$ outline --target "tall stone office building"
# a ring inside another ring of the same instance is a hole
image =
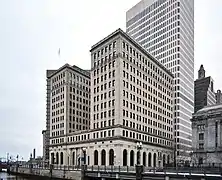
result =
[[[203,65],[201,65],[199,70],[198,73],[198,79],[193,83],[195,84],[194,89],[195,94],[194,99],[195,106],[194,107],[194,111],[195,113],[199,110],[206,106],[213,105],[217,104],[216,103],[216,99],[214,89],[214,84],[213,79],[209,76],[210,77],[205,77],[205,71]]]
[[[172,162],[173,152],[173,75],[143,48],[124,32],[119,29],[114,32],[91,47],[91,80],[90,129],[86,130],[72,132],[68,134],[62,133],[53,135],[50,141],[50,162],[55,163],[54,159],[59,159],[59,164],[64,163],[68,165],[80,165],[85,154],[87,165],[100,165],[135,166],[138,160],[137,147],[137,142],[141,142],[143,145],[141,152],[141,163],[146,166],[153,167],[162,166],[168,163]],[[64,73],[62,70],[53,76],[52,80],[52,95],[57,91],[54,88],[58,81],[53,79]],[[69,127],[67,123],[70,120],[65,118],[64,122],[62,118],[61,123],[65,123],[60,131]],[[63,93],[65,97],[69,96],[69,86]],[[61,77],[67,83],[68,73]],[[57,128],[57,120],[55,124],[51,124]],[[58,131],[53,128],[51,133]],[[57,116],[51,118],[54,122]],[[57,96],[50,97],[55,100]]]
[[[53,73],[48,74],[47,79],[47,116],[47,128],[49,128],[49,133],[50,141],[49,150],[51,154],[51,164],[65,164],[65,159],[61,158],[62,154],[57,154],[60,148],[56,145],[62,144],[66,142],[66,137],[70,134],[74,132],[79,132],[90,129],[90,72],[86,70],[81,69],[76,66],[71,66],[68,64],[66,64],[57,70],[49,71]]]
[[[191,146],[191,137],[192,133],[190,120],[194,111],[194,36],[194,0],[143,0],[126,12],[126,32],[149,52],[157,58],[160,63],[161,63],[173,73],[175,78],[174,81],[175,96],[174,103],[175,104],[174,109],[175,110],[174,117],[174,129],[177,154],[177,160],[184,159],[189,153]]]
[[[56,70],[47,70],[46,73],[46,130],[42,132],[43,136],[43,159],[45,163],[49,163],[49,153],[50,137],[50,116],[51,110],[50,112],[51,102],[51,82],[50,77],[54,72],[55,74]]]

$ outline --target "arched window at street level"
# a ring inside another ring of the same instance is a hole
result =
[[[60,164],[63,165],[63,152],[61,152],[60,155]]]
[[[110,149],[109,154],[109,165],[114,165],[114,150],[112,149]]]
[[[146,152],[143,152],[143,165],[146,166]]]
[[[98,165],[98,151],[96,149],[94,152],[94,165]]]
[[[106,165],[106,151],[103,149],[101,153],[101,165]]]
[[[56,164],[59,164],[59,153],[57,151],[56,156]]]
[[[51,153],[51,164],[54,164],[55,162],[55,160],[54,153]]]
[[[154,153],[153,158],[153,167],[156,167],[156,162],[157,158],[156,153]]]
[[[130,166],[134,166],[134,152],[135,151],[131,150],[130,155]]]
[[[127,150],[125,148],[123,151],[123,166],[127,166]]]

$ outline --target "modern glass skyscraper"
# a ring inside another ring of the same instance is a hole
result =
[[[194,0],[142,0],[128,11],[126,14],[126,32],[134,39],[143,46],[174,74],[175,94],[175,113],[174,121],[176,149],[178,160],[183,159],[188,155],[191,145],[191,117],[194,110]]]

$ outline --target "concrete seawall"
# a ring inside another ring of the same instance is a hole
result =
[[[82,178],[82,174],[81,170],[69,170],[53,169],[49,170],[51,169],[32,168],[24,167],[10,167],[10,173],[12,174],[24,176],[29,177],[41,177],[41,179],[51,179],[49,178],[58,179],[64,179],[81,180]]]

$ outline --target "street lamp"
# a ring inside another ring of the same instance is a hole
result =
[[[86,148],[84,146],[82,149],[84,157],[84,165],[86,165]]]
[[[83,171],[83,172],[85,176],[86,164],[86,148],[84,146],[82,149],[84,157]]]
[[[137,142],[136,146],[138,151],[137,164],[140,165],[141,163],[140,159],[141,155],[140,150],[142,150],[143,146],[142,148],[142,142]]]
[[[141,165],[140,160],[141,155],[140,152],[142,150],[143,146],[142,147],[142,142],[137,142],[136,147],[138,151],[137,154],[138,152],[137,156],[137,160],[136,171],[136,180],[142,180],[143,165]]]

